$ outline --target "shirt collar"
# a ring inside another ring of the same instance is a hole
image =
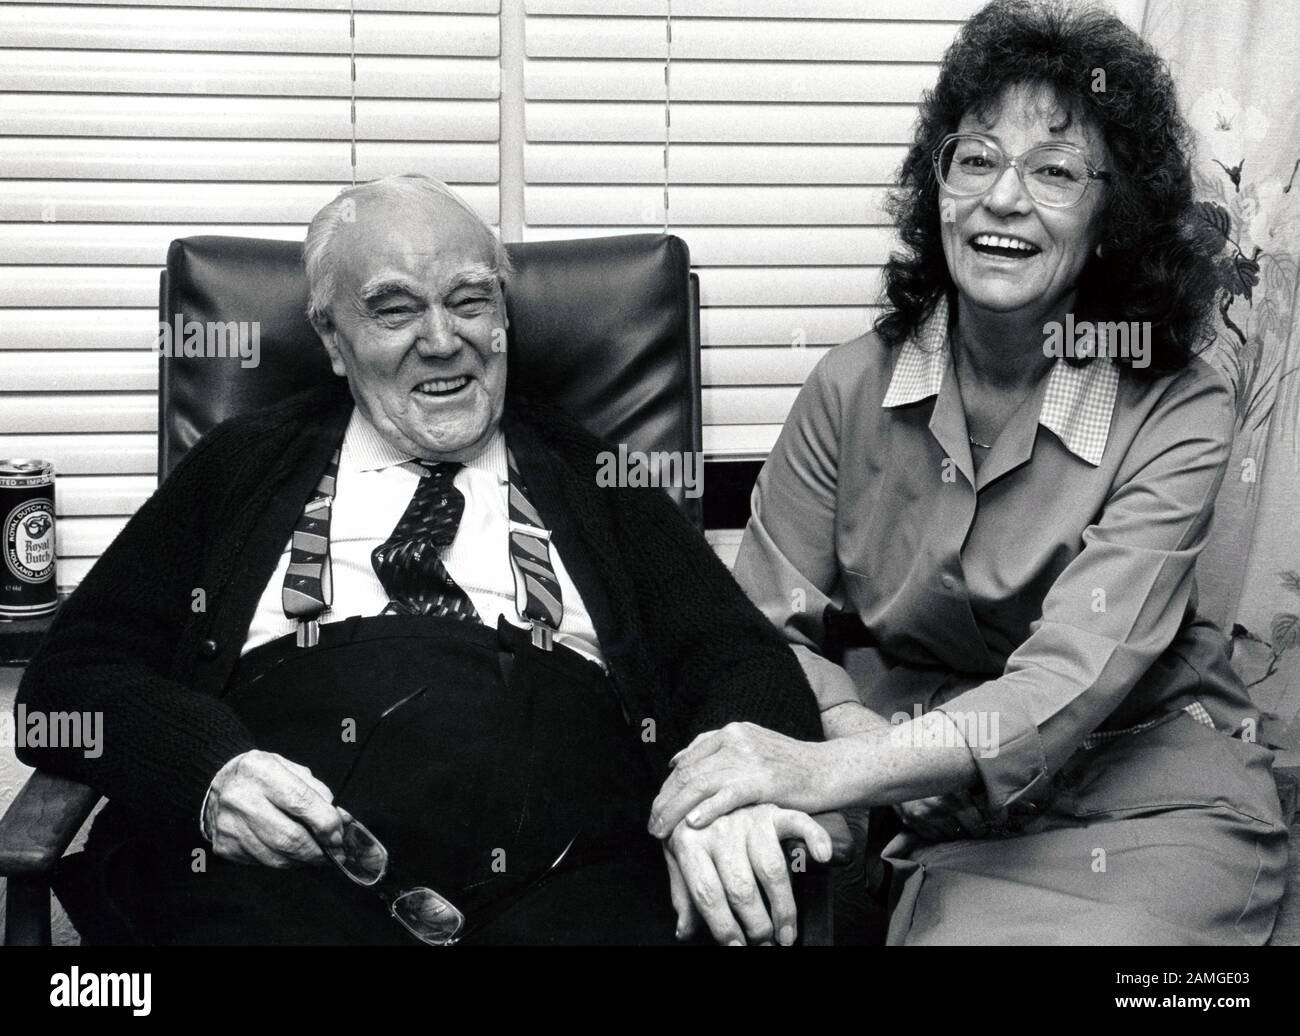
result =
[[[1055,434],[1069,451],[1093,466],[1100,464],[1108,438],[1119,382],[1119,366],[1105,358],[1106,342],[1099,343],[1097,358],[1083,366],[1075,366],[1059,358],[1051,369],[1037,422]],[[946,297],[942,297],[922,326],[897,351],[895,367],[881,407],[888,408],[910,404],[938,395],[945,375],[952,365],[948,333],[949,305]]]
[[[340,471],[380,471],[397,466],[411,465],[413,470],[418,470],[413,455],[392,445],[355,406],[344,436],[340,458]],[[463,462],[465,467],[483,471],[493,476],[502,484],[508,483],[505,435],[499,426],[487,443],[475,454]]]

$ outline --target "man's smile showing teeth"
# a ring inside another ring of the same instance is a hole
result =
[[[470,379],[464,375],[453,378],[445,379],[432,379],[424,382],[416,387],[421,394],[437,396],[454,394],[468,384]]]
[[[971,247],[976,251],[986,255],[1020,259],[1032,257],[1042,251],[1038,247],[1020,238],[986,233],[977,235],[970,240]]]

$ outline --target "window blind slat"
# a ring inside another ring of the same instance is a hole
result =
[[[964,19],[984,4],[985,0],[909,0],[905,5],[896,0],[672,0],[673,19],[701,18],[775,19],[887,19],[903,17],[908,19],[954,21]],[[586,15],[633,16],[662,19],[668,10],[666,0],[525,0],[527,13],[541,15]]]
[[[42,434],[12,434],[7,431],[0,435],[0,456],[50,459],[54,464],[56,476],[89,474],[100,475],[120,474],[147,475],[157,473],[157,436],[154,428],[147,434],[113,434],[99,433],[58,435]]]
[[[0,322],[0,350],[46,350],[77,349],[114,350],[151,348],[157,334],[158,314],[156,301],[151,307],[136,309],[82,308],[46,308],[6,309]]]
[[[0,99],[0,118],[10,133],[21,136],[84,137],[212,137],[230,140],[350,140],[349,103],[343,99],[237,97],[180,97],[162,96],[54,94],[50,95],[17,95]],[[434,101],[374,99],[358,110],[357,140],[497,140],[497,103],[490,101]]]
[[[706,387],[702,394],[703,420],[708,425],[741,425],[771,423],[778,424],[783,422],[799,390],[793,386],[770,387],[771,386],[742,388],[728,387]]]
[[[62,518],[56,522],[56,550],[59,555],[76,556],[97,556],[103,552],[126,524],[127,517],[74,517]]]
[[[836,344],[858,336],[871,326],[879,312],[878,307],[789,307],[784,306],[737,309],[713,308],[701,312],[701,337],[710,347],[733,346],[775,346],[788,347],[800,341],[806,345]]]
[[[703,448],[706,456],[715,459],[759,459],[765,457],[771,450],[780,432],[780,423],[745,425],[711,424],[705,426],[703,434]]]
[[[711,307],[762,305],[787,305],[799,307],[822,305],[845,306],[863,298],[875,298],[880,292],[880,270],[873,267],[800,267],[778,268],[698,268],[701,286],[701,305]]]
[[[783,384],[802,384],[817,363],[829,350],[823,347],[777,349],[773,348],[728,348],[710,347],[702,351],[701,369],[704,380],[712,386],[729,386]]]
[[[158,360],[151,354],[137,350],[128,352],[92,351],[72,351],[53,353],[46,351],[15,351],[0,352],[0,384],[5,392],[145,391],[155,390],[158,383]]]
[[[60,592],[69,592],[83,580],[92,567],[97,558],[82,558],[60,557],[58,562],[57,575]]]
[[[350,65],[344,55],[324,59],[315,55],[280,54],[270,63],[263,54],[210,54],[40,49],[8,51],[0,65],[0,89],[23,92],[65,91],[91,93],[186,94],[350,97]],[[499,95],[499,64],[481,59],[370,56],[357,67],[357,97],[423,97],[493,99]]]
[[[59,474],[55,483],[56,513],[60,518],[68,516],[124,515],[133,513],[155,490],[158,481],[153,476],[133,475],[98,476],[78,476]]]
[[[156,271],[171,241],[181,237],[214,234],[301,241],[305,235],[306,226],[261,225],[57,223],[9,224],[0,223],[0,254],[7,262],[17,264],[146,266]]]
[[[859,146],[819,145],[812,157],[806,145],[762,145],[740,144],[729,146],[682,143],[673,147],[670,159],[673,184],[891,184],[907,150],[900,146],[863,145]],[[529,183],[663,183],[663,144],[529,144],[525,151],[526,172]]]
[[[0,221],[40,222],[48,210],[54,221],[170,223],[181,222],[305,224],[346,183],[322,184],[269,183],[263,184],[211,183],[198,192],[189,184],[163,183],[131,183],[96,181],[13,180],[0,182]],[[469,203],[490,222],[496,222],[498,214],[498,192],[496,186],[454,184]]]
[[[274,54],[349,54],[347,9],[327,12],[312,10],[246,10],[233,17],[226,11],[184,7],[115,7],[13,4],[0,7],[0,38],[8,47],[164,51],[191,53],[236,52]],[[360,55],[431,55],[496,57],[499,53],[498,19],[490,15],[461,15],[372,13],[356,17],[356,52]]]
[[[158,294],[158,276],[156,270],[128,267],[13,266],[0,268],[0,306],[32,307],[50,299],[74,297],[88,305],[100,307],[146,306],[151,298],[156,302]]]
[[[16,178],[48,180],[156,180],[229,183],[244,181],[330,181],[338,183],[351,178],[347,143],[331,142],[248,140],[232,144],[228,141],[124,138],[115,139],[0,137],[0,165]],[[442,178],[459,183],[497,183],[500,152],[497,143],[368,142],[358,155],[358,171],[369,177],[429,168],[438,168]]]
[[[837,61],[937,62],[952,36],[955,26],[946,23],[875,21],[747,20],[741,32],[733,20],[687,18],[673,21],[673,60],[784,61],[832,62]],[[662,60],[665,50],[665,32],[662,18],[605,18],[550,16],[529,16],[526,54],[531,58],[617,58]]]
[[[353,0],[356,12],[453,13],[496,14],[499,10],[500,0]],[[348,0],[183,0],[183,7],[235,8],[320,9],[324,8],[346,12],[350,6]],[[120,0],[63,0],[63,3],[86,6],[120,6]],[[160,7],[177,6],[178,0],[131,0],[132,6]]]
[[[819,143],[902,144],[908,141],[916,113],[914,105],[868,104],[832,105],[683,103],[672,106],[672,140],[677,143]],[[528,105],[528,141],[533,142],[659,142],[664,140],[664,105],[647,103],[608,104],[573,102],[533,102]]]
[[[97,391],[92,393],[43,392],[26,395],[0,393],[0,425],[7,433],[22,434],[123,432],[155,432],[157,428],[157,393],[108,393]]]
[[[938,66],[932,63],[875,65],[865,64],[796,64],[777,62],[722,62],[701,60],[676,62],[671,73],[672,98],[675,103],[709,101],[766,102],[915,103],[922,90],[934,84]],[[584,100],[662,102],[664,90],[662,68],[659,62],[549,59],[530,62],[525,91],[529,100]]]
[[[692,261],[699,267],[732,266],[818,266],[883,265],[896,242],[893,229],[885,226],[708,226],[674,225],[673,232],[689,242]],[[610,233],[612,228],[592,226],[537,226],[528,228],[527,239],[537,240],[592,237]],[[5,239],[0,226],[0,243]]]
[[[672,222],[687,225],[771,224],[799,225],[886,225],[887,218],[882,208],[886,189],[866,187],[715,187],[687,185],[671,189]],[[558,225],[573,223],[633,226],[638,225],[663,225],[663,188],[608,186],[583,187],[539,185],[529,189],[528,214],[530,223]]]

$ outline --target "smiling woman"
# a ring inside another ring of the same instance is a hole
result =
[[[1075,4],[998,0],[974,15],[949,50],[927,101],[894,198],[903,244],[885,270],[889,310],[872,333],[830,351],[810,376],[759,479],[734,575],[793,646],[820,701],[827,742],[805,743],[743,724],[707,734],[680,755],[652,810],[656,828],[705,823],[749,801],[814,812],[869,805],[875,830],[894,835],[885,847],[893,943],[1264,943],[1281,896],[1288,847],[1267,751],[1254,742],[1259,715],[1227,661],[1225,637],[1196,613],[1195,568],[1228,457],[1234,414],[1228,385],[1196,355],[1214,299],[1211,262],[1187,227],[1194,206],[1184,132],[1169,74],[1152,49],[1107,11]],[[1047,335],[1078,315],[1111,328],[1136,321],[1151,331],[1149,367],[1110,350],[1051,350]],[[845,625],[863,646],[852,673],[839,664]]]
[[[917,132],[889,205],[905,248],[891,257],[884,276],[889,309],[876,328],[888,344],[901,345],[952,283],[943,238],[952,226],[942,202],[944,193],[960,207],[966,194],[1002,189],[1007,180],[993,159],[981,163],[998,171],[980,178],[988,184],[955,191],[945,181],[944,147],[954,133],[990,131],[989,118],[1012,118],[1027,99],[1041,102],[1046,134],[1032,144],[1070,143],[1087,163],[1089,185],[1069,204],[1100,207],[1093,259],[1077,278],[1080,309],[1102,308],[1113,321],[1150,322],[1155,336],[1153,374],[1178,369],[1200,345],[1215,296],[1213,269],[1198,249],[1194,225],[1189,220],[1193,188],[1189,162],[1190,134],[1176,106],[1174,85],[1162,61],[1118,19],[1099,8],[1061,6],[1050,16],[1041,5],[1022,1],[989,5],[964,28],[945,57],[944,74],[923,101]],[[996,160],[1017,152],[1011,142],[994,137],[984,145]],[[1042,176],[1030,174],[1024,185],[1031,195]],[[1040,213],[1054,204],[1036,199]],[[1104,183],[1090,184],[1103,171]]]

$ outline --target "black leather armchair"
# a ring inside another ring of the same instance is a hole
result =
[[[701,418],[698,285],[684,241],[667,235],[635,235],[572,241],[527,243],[508,246],[516,271],[508,289],[510,382],[559,403],[600,436],[641,451],[701,451]],[[318,338],[305,317],[307,292],[298,243],[212,236],[173,241],[161,279],[160,320],[173,327],[176,321],[257,321],[259,365],[178,355],[160,358],[159,477],[164,478],[200,436],[228,417],[257,408],[334,377]],[[40,944],[50,942],[49,889],[53,869],[100,798],[93,790],[38,771],[21,791],[0,824],[0,874],[8,878],[6,944]],[[830,943],[830,881],[827,869],[814,866],[798,882],[805,942]],[[693,523],[701,526],[700,500],[686,498],[681,488],[670,491]],[[842,854],[849,848],[848,828],[838,816],[825,818]]]
[[[701,443],[698,289],[684,241],[662,234],[509,245],[515,272],[508,291],[510,383],[563,406],[596,434],[639,450],[700,451]],[[195,237],[172,242],[161,284],[160,320],[172,328],[176,320],[201,322],[256,321],[260,327],[260,362],[256,367],[183,356],[160,359],[159,474],[164,478],[199,437],[226,418],[276,402],[295,392],[334,379],[323,348],[305,316],[307,293],[300,243],[223,237]],[[674,498],[696,525],[702,524],[698,499],[686,499],[678,488]]]

